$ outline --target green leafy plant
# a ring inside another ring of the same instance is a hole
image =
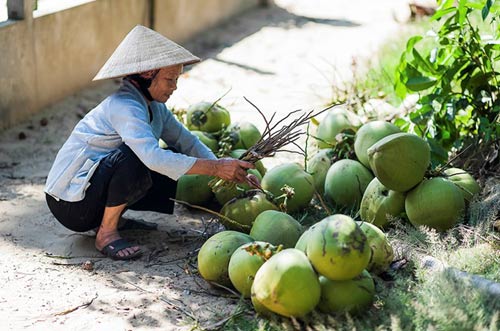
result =
[[[419,98],[416,109],[403,118],[397,120],[396,124],[406,131],[413,132],[427,139],[431,147],[434,165],[448,161],[449,151],[459,151],[472,142],[486,147],[496,141],[500,133],[499,117],[500,109],[500,74],[498,70],[500,55],[500,29],[498,25],[499,6],[492,0],[475,1],[471,0],[439,0],[437,10],[432,19],[443,23],[436,31],[430,31],[425,39],[421,36],[415,36],[409,39],[400,60],[396,75],[395,88],[397,94],[402,98],[411,93],[419,93]],[[431,42],[422,50],[419,46],[425,42]]]

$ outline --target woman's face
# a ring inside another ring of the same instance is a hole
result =
[[[165,103],[176,89],[177,87],[177,79],[181,74],[183,70],[183,65],[177,65],[173,66],[160,69],[160,70],[153,80],[148,90],[155,101]]]

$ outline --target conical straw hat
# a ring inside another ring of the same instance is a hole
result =
[[[195,63],[201,60],[182,47],[158,33],[141,25],[138,25],[131,30],[97,74],[93,80],[99,80],[118,77],[147,71],[180,64],[186,65]]]

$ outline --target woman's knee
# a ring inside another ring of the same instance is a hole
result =
[[[46,199],[47,205],[52,214],[57,221],[66,228],[75,232],[85,232],[93,229],[99,226],[102,213],[98,206],[90,206],[83,201],[79,202],[68,202],[60,200],[57,200],[48,194],[46,194]]]

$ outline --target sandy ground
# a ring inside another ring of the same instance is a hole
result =
[[[53,218],[45,204],[43,189],[47,173],[58,150],[78,120],[89,110],[118,87],[114,80],[92,86],[57,103],[29,121],[0,134],[0,320],[2,330],[187,330],[196,325],[206,328],[223,319],[235,309],[238,299],[208,286],[194,271],[196,251],[203,243],[205,230],[214,231],[217,225],[210,222],[211,216],[177,205],[174,215],[167,216],[153,213],[129,213],[130,216],[160,223],[159,231],[148,233],[139,231],[124,233],[125,237],[143,246],[146,252],[141,259],[133,262],[119,262],[104,258],[94,249],[92,234],[75,234],[65,229]],[[178,90],[168,102],[168,106],[183,107],[201,100],[213,101],[232,89],[220,102],[230,109],[233,120],[249,120],[263,128],[262,119],[242,97],[246,97],[268,114],[275,112],[282,115],[294,109],[320,109],[331,96],[331,85],[348,76],[352,57],[371,57],[381,43],[401,28],[392,18],[392,9],[401,6],[401,0],[383,0],[375,2],[364,0],[281,0],[272,8],[256,8],[216,29],[209,31],[184,46],[205,60],[181,77]],[[93,271],[84,270],[81,263],[87,261],[93,262]]]

